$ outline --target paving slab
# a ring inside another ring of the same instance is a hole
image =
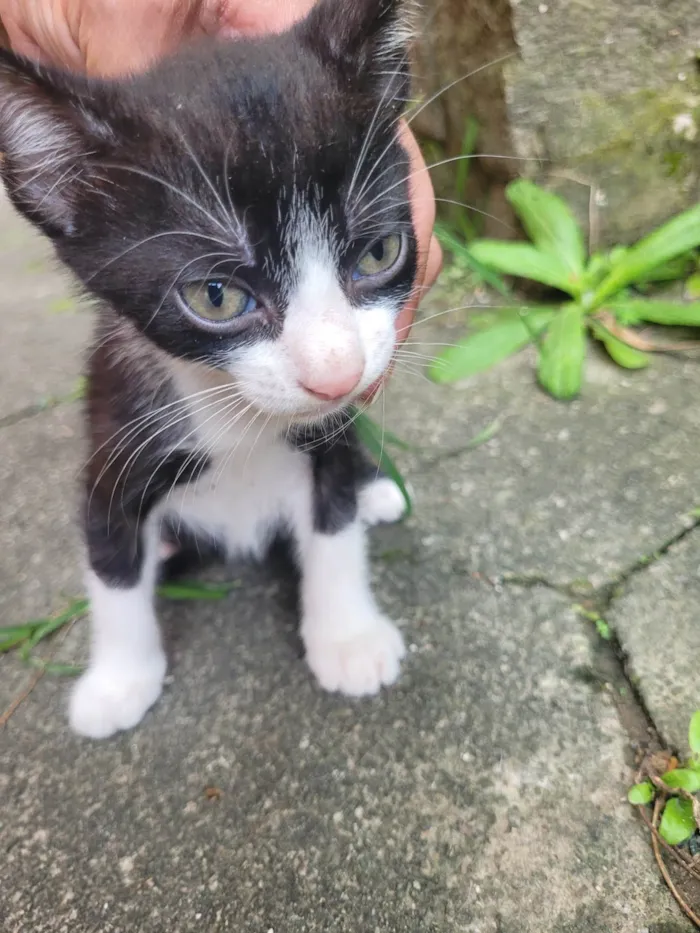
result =
[[[30,224],[16,217],[0,185],[0,336],[3,348],[0,370],[0,422],[25,409],[74,393],[84,351],[91,327],[91,315],[85,302],[80,301],[68,277],[59,267],[48,244],[37,236]]]
[[[6,626],[18,624],[53,611],[69,598],[81,592],[78,510],[78,473],[82,459],[82,429],[79,404],[62,406],[0,430],[0,596],[0,624]]]
[[[700,652],[700,531],[693,531],[659,560],[627,582],[624,595],[614,602],[608,617],[628,655],[630,671],[636,678],[648,709],[662,736],[684,756],[688,754],[687,730],[690,717],[700,706],[700,682],[698,675]]]
[[[3,736],[4,810],[0,835],[5,854],[0,906],[8,933],[72,931],[224,930],[291,933],[468,931],[472,933],[639,932],[643,929],[688,930],[658,879],[646,841],[623,795],[630,771],[625,758],[626,741],[609,695],[592,687],[580,673],[591,663],[589,639],[564,602],[550,591],[495,590],[482,580],[457,587],[435,551],[429,568],[433,590],[414,585],[414,570],[404,562],[379,572],[383,604],[401,617],[412,650],[400,685],[377,700],[357,704],[318,693],[297,654],[291,608],[265,572],[243,571],[243,586],[226,604],[164,607],[163,620],[171,650],[172,680],[161,702],[136,732],[102,744],[69,735],[64,720],[66,681],[45,677],[14,715]]]
[[[535,386],[533,355],[527,351],[459,386],[436,386],[427,382],[410,362],[411,373],[400,373],[388,389],[384,409],[385,424],[404,439],[425,449],[411,454],[396,450],[396,458],[416,489],[416,514],[410,525],[417,555],[426,539],[438,542],[449,559],[489,575],[510,574],[542,576],[557,584],[586,579],[596,588],[654,550],[688,524],[697,496],[697,466],[700,461],[700,406],[688,404],[700,391],[700,364],[657,356],[651,369],[635,374],[616,368],[592,351],[586,365],[586,383],[581,398],[571,403],[555,402]],[[452,343],[465,333],[464,318],[448,325],[417,324],[413,339],[426,341],[410,352],[436,352],[439,344]],[[501,425],[492,440],[460,456],[441,457],[441,453],[463,446],[493,424]],[[464,303],[465,297],[451,291],[434,297],[432,307]]]

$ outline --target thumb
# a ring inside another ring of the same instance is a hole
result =
[[[95,4],[81,18],[77,26],[77,42],[83,57],[83,66],[88,73],[104,78],[143,71],[159,59],[175,50],[184,40],[201,33],[198,18],[200,3],[196,0],[152,0],[148,2],[132,0],[127,3],[115,4],[111,3]]]

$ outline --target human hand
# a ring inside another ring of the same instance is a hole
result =
[[[49,64],[103,76],[109,76],[139,71],[176,49],[185,41],[202,35],[225,36],[247,35],[282,31],[305,16],[316,0],[30,0],[0,0],[0,19],[5,27],[14,51]],[[397,337],[400,342],[407,337],[419,301],[438,276],[441,264],[441,249],[432,233],[435,217],[435,202],[431,181],[415,137],[404,122],[401,128],[401,140],[411,160],[410,186],[413,217],[418,243],[419,263],[413,294],[397,320]]]
[[[237,35],[281,31],[306,15],[314,4],[314,0],[30,0],[0,0],[0,16],[14,50],[31,58],[50,64],[103,76],[117,75],[142,70],[158,59],[178,48],[184,41],[203,35]]]

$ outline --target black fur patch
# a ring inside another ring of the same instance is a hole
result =
[[[341,430],[335,422],[332,432],[326,432],[322,426],[308,426],[298,430],[291,440],[298,449],[307,451],[312,463],[314,486],[314,529],[323,533],[334,533],[342,530],[357,517],[357,494],[362,483],[370,474],[372,467],[357,437],[349,413],[343,413],[345,425]]]

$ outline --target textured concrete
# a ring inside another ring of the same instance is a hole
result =
[[[700,120],[697,52],[700,41],[700,8],[695,0],[646,0],[574,0],[543,2],[536,0],[511,0],[514,32],[520,55],[505,65],[506,98],[517,156],[542,160],[536,170],[579,205],[582,219],[588,220],[590,193],[597,208],[597,231],[606,242],[628,242],[699,199],[700,169],[697,141]]]
[[[418,554],[426,539],[467,568],[493,575],[507,573],[539,575],[559,584],[588,579],[596,588],[641,557],[652,552],[690,521],[689,514],[696,504],[700,425],[700,407],[685,403],[700,393],[700,366],[657,357],[651,370],[635,374],[614,368],[594,352],[589,355],[583,398],[570,404],[556,402],[535,388],[533,360],[527,351],[496,369],[458,387],[433,387],[413,373],[393,382],[385,402],[386,424],[403,437],[426,449],[399,457],[416,489],[418,516],[405,534]],[[428,342],[451,342],[463,334],[463,324],[430,331],[433,321],[416,327],[414,340],[424,333]],[[493,423],[501,425],[493,440],[460,456],[442,458],[442,453],[464,445]],[[464,296],[449,294],[451,305],[464,304]]]
[[[171,660],[171,680],[161,701],[135,732],[101,744],[77,739],[65,727],[67,680],[45,675],[18,707],[0,736],[0,850],[3,854],[0,912],[3,933],[230,930],[239,933],[591,933],[686,933],[689,929],[659,878],[645,835],[624,798],[633,760],[609,690],[594,684],[599,646],[589,625],[573,615],[568,600],[547,588],[502,584],[505,572],[603,582],[680,530],[695,499],[697,416],[678,402],[693,394],[697,371],[670,361],[631,379],[593,362],[586,395],[572,406],[554,405],[536,390],[525,358],[458,389],[437,388],[401,372],[386,401],[386,418],[395,431],[430,449],[399,456],[418,494],[415,517],[375,535],[373,564],[379,598],[405,631],[411,650],[400,685],[373,702],[355,703],[323,695],[314,687],[299,656],[292,586],[270,568],[232,567],[242,586],[222,603],[164,604],[161,612]],[[14,622],[59,607],[79,588],[73,497],[80,456],[78,404],[66,403],[0,429],[0,587],[3,621]],[[20,695],[32,676],[16,656],[0,656],[0,713]],[[0,345],[0,355],[28,373],[35,361],[36,334]],[[503,426],[492,440],[470,453],[430,462],[467,441],[498,416]],[[87,627],[81,622],[55,650],[59,659],[85,659]],[[415,330],[429,342],[450,342],[460,329],[434,321]],[[55,391],[77,378],[78,345],[65,355]],[[654,590],[628,616],[629,625],[654,617]],[[49,346],[61,337],[62,316],[47,317],[41,340]],[[8,411],[19,411],[34,399],[18,381],[18,399],[3,397]],[[15,263],[0,270],[6,296],[23,274]],[[667,583],[680,606],[684,582]],[[641,585],[647,570],[629,581],[628,592]],[[444,293],[434,299],[435,309],[455,297]]]
[[[687,726],[692,713],[700,707],[700,686],[698,680],[698,670],[700,663],[700,533],[694,532],[670,550],[666,556],[656,562],[634,580],[623,597],[616,602],[609,617],[630,659],[630,668],[641,686],[646,704],[661,734],[684,755],[688,754]]]
[[[0,371],[0,424],[29,407],[50,403],[54,400],[75,393],[82,353],[90,328],[89,315],[68,286],[67,279],[53,258],[46,244],[35,235],[29,224],[18,224],[10,205],[4,196],[0,196],[0,324],[3,350]]]

